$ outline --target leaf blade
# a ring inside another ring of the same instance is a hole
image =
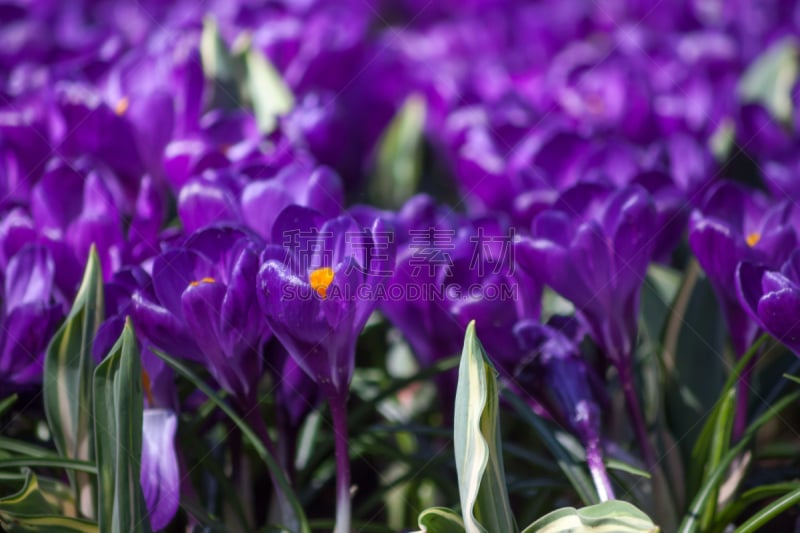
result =
[[[502,456],[499,427],[499,406],[496,375],[475,332],[475,324],[473,320],[467,327],[459,372],[455,405],[454,434],[455,456],[464,525],[468,533],[490,531],[517,531],[508,499]]]
[[[44,366],[43,389],[45,413],[56,448],[61,456],[84,461],[92,461],[94,455],[91,423],[92,407],[92,372],[94,365],[92,357],[92,343],[104,316],[103,285],[102,271],[96,248],[91,246],[82,282],[69,315],[48,346]],[[92,517],[95,509],[93,480],[83,473],[70,474],[70,482],[76,494],[76,501],[84,515]]]

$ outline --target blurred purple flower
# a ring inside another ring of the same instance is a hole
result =
[[[0,384],[6,390],[41,383],[45,350],[58,324],[65,315],[65,310],[54,298],[56,265],[48,249],[42,245],[28,244],[12,257],[4,270],[4,283],[0,343]]]

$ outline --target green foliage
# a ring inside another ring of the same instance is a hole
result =
[[[236,414],[234,410],[209,386],[187,366],[179,361],[160,351],[156,350],[156,355],[166,362],[173,369],[189,381],[202,392],[234,422],[244,437],[264,462],[286,498],[293,514],[284,513],[284,520],[293,522],[289,530],[303,533],[310,532],[309,526],[302,506],[299,502],[285,474],[273,455],[269,452],[262,441],[244,420]]]
[[[765,106],[777,120],[787,125],[791,122],[793,111],[791,92],[800,72],[800,46],[795,38],[785,38],[769,47],[757,60],[752,63],[741,79],[739,86],[739,94],[743,100],[759,103]]]
[[[382,207],[396,209],[400,207],[417,191],[422,171],[422,154],[426,113],[425,100],[418,95],[411,95],[406,100],[384,132],[379,142],[375,173],[370,183],[370,197],[375,204]]]
[[[123,531],[139,533],[150,531],[146,508],[140,484],[140,472],[142,441],[143,399],[141,362],[136,340],[129,319],[119,339],[109,354],[97,368],[94,374],[94,432],[98,474],[99,528],[104,531]]]
[[[461,360],[456,398],[454,433],[455,455],[462,511],[462,518],[451,510],[438,507],[427,509],[420,514],[418,521],[421,533],[447,533],[508,532],[519,531],[510,509],[503,465],[498,412],[499,397],[497,387],[496,373],[476,335],[474,321],[468,325]],[[556,510],[540,518],[523,530],[523,533],[556,533],[566,531],[582,531],[657,532],[658,528],[647,515],[631,504],[623,501],[612,500],[580,509],[569,507]],[[515,407],[525,406],[517,397]]]
[[[43,390],[45,411],[53,440],[60,455],[67,458],[90,462],[94,460],[92,429],[92,373],[94,365],[92,350],[95,335],[104,317],[103,282],[101,265],[94,245],[90,251],[81,285],[69,315],[48,346],[44,366],[44,379]],[[95,516],[94,479],[82,472],[70,473],[70,478],[81,512],[88,517]]]
[[[251,107],[261,133],[267,135],[276,129],[278,118],[290,112],[294,106],[294,96],[280,74],[263,53],[252,46],[249,36],[243,35],[231,50],[220,35],[216,22],[210,17],[204,20],[200,43],[200,51],[204,74],[210,83],[211,107],[227,109],[237,109],[244,106]]]
[[[99,531],[97,524],[81,519],[64,516],[64,510],[48,500],[47,494],[40,486],[37,476],[31,471],[26,468],[24,481],[21,488],[15,493],[0,499],[0,524],[8,533],[22,532],[63,533],[72,532],[95,533]]]
[[[474,320],[467,328],[459,372],[459,378],[455,402],[454,439],[456,465],[461,499],[462,513],[466,530],[470,533],[481,531],[517,531],[508,500],[500,439],[496,372],[489,361],[475,333]]]

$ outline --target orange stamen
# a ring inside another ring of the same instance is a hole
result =
[[[129,105],[129,99],[126,97],[124,97],[119,100],[114,108],[114,112],[119,116],[123,116],[128,109]]]
[[[758,232],[753,232],[749,234],[748,234],[746,238],[746,241],[749,247],[753,247],[759,242],[761,238],[761,234]]]
[[[309,273],[309,281],[311,286],[321,298],[325,298],[327,293],[327,289],[334,279],[334,271],[329,267],[323,267],[314,270]]]
[[[193,287],[200,285],[200,283],[215,283],[215,279],[211,277],[204,277],[198,281],[194,281],[190,282],[190,286]]]

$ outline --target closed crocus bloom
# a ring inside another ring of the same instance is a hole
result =
[[[741,262],[736,269],[736,288],[741,304],[750,317],[761,327],[800,357],[800,250],[795,250],[780,269],[776,269],[746,261]]]
[[[601,442],[601,416],[593,382],[599,381],[581,355],[578,343],[583,333],[575,320],[566,317],[554,316],[547,325],[530,320],[522,320],[513,326],[513,336],[517,343],[518,355],[515,361],[504,361],[504,367],[511,385],[531,401],[544,406],[548,413],[560,423],[569,428],[580,440],[586,450],[588,464],[601,500],[614,499],[613,489],[604,466]]]
[[[149,513],[150,526],[155,531],[159,531],[166,527],[177,512],[180,500],[180,478],[175,443],[177,428],[177,415],[170,410],[158,408],[145,408],[143,415],[142,448],[140,479],[145,502]]]
[[[133,317],[137,331],[155,346],[175,356],[187,358],[204,363],[222,387],[231,393],[244,406],[251,406],[255,400],[255,389],[262,369],[261,346],[270,336],[264,325],[253,290],[258,268],[258,251],[261,245],[258,239],[244,230],[233,227],[210,227],[189,236],[183,244],[160,255],[153,263],[153,296],[139,290],[133,297]]]
[[[409,290],[417,288],[441,288],[452,273],[453,252],[469,242],[456,243],[456,233],[461,218],[442,206],[438,206],[430,196],[419,195],[410,199],[396,215],[391,215],[397,242],[397,264],[390,281],[392,287],[398,286]],[[463,326],[451,315],[446,292],[441,292],[433,295],[387,299],[379,304],[380,311],[402,332],[421,364],[426,367],[443,358],[457,354],[461,348],[463,339]]]
[[[656,212],[650,197],[642,187],[633,186],[614,191],[599,185],[582,184],[565,192],[554,208],[539,215],[534,221],[531,237],[522,237],[516,248],[516,258],[521,267],[571,301],[586,320],[590,334],[613,365],[628,365],[636,342],[639,293],[652,253],[656,223]]]
[[[788,201],[776,202],[761,193],[730,182],[722,182],[711,190],[702,209],[692,212],[689,223],[689,244],[711,283],[722,305],[734,349],[738,355],[743,355],[755,339],[758,328],[743,310],[736,293],[735,273],[737,264],[744,260],[777,268],[786,260],[788,255],[796,246],[797,240],[792,203]]]
[[[0,324],[2,328],[0,339],[0,385],[3,389],[27,386],[41,382],[45,350],[49,340],[55,332],[57,324],[64,317],[64,308],[54,301],[55,279],[55,263],[48,249],[41,245],[29,244],[16,253],[8,263],[4,273],[3,314]]]
[[[343,188],[339,176],[327,167],[314,167],[308,164],[298,162],[281,169],[274,177],[250,182],[242,190],[240,202],[242,215],[246,224],[268,241],[272,235],[273,226],[278,215],[282,210],[292,204],[308,207],[317,211],[327,218],[333,218],[341,213],[343,202]],[[268,210],[263,206],[271,206]]]
[[[656,211],[648,193],[638,185],[612,191],[597,185],[581,184],[565,192],[554,209],[542,213],[534,221],[531,238],[523,238],[518,242],[516,257],[521,267],[574,303],[578,313],[585,321],[590,335],[600,348],[607,361],[617,369],[632,423],[648,467],[655,467],[655,457],[634,385],[632,364],[638,330],[637,326],[640,292],[653,251],[656,222]]]
[[[32,190],[30,208],[37,232],[43,239],[57,243],[50,246],[56,254],[56,248],[65,246],[72,252],[68,261],[69,267],[59,259],[59,271],[67,268],[77,274],[72,276],[77,282],[84,261],[93,243],[97,248],[103,268],[104,279],[108,278],[125,263],[126,249],[122,231],[121,202],[111,193],[116,179],[108,170],[101,167],[86,171],[87,161],[82,161],[77,165],[71,166],[61,162],[51,164],[41,179]]]

